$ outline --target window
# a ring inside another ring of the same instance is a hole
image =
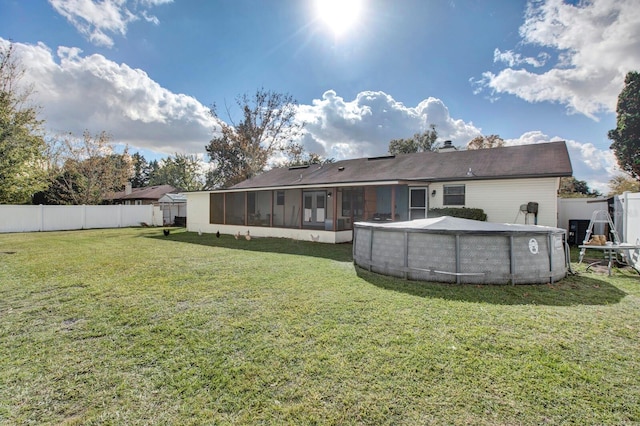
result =
[[[453,206],[465,206],[465,185],[444,185],[443,205]]]
[[[285,200],[285,195],[284,191],[277,191],[277,195],[276,198],[277,200],[276,205],[280,206],[284,206]]]
[[[211,193],[210,196],[210,223],[214,224],[224,224],[224,213],[225,197],[223,193]]]

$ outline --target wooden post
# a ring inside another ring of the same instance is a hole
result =
[[[333,216],[333,220],[332,231],[336,232],[337,230],[337,211],[338,213],[337,206],[338,202],[337,198],[337,189],[335,186],[332,190],[333,196],[332,204]]]
[[[395,185],[391,187],[391,220],[394,221],[395,221],[395,217],[396,197],[396,187]]]
[[[273,227],[274,206],[274,197],[277,197],[277,191],[273,191],[272,189],[271,194],[270,212],[269,223],[269,227]]]

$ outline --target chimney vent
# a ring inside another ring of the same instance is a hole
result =
[[[453,145],[451,140],[446,140],[445,142],[444,140],[443,146],[438,149],[439,153],[440,152],[456,151],[459,149]]]

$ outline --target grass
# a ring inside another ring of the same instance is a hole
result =
[[[350,245],[328,245],[277,239],[236,240],[229,236],[197,235],[175,229],[165,238],[159,229],[123,229],[0,235],[0,424],[372,424],[504,424],[640,424],[640,278],[634,271],[616,270],[612,277],[585,271],[585,265],[573,265],[579,273],[553,285],[523,286],[459,286],[407,281],[372,274],[353,266]]]

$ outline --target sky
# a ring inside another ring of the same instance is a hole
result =
[[[253,95],[259,88],[290,95],[299,103],[297,119],[306,123],[301,140],[307,150],[335,160],[386,154],[391,139],[406,138],[436,125],[440,141],[449,140],[463,148],[475,136],[497,134],[510,145],[565,140],[568,146],[575,178],[606,194],[609,180],[619,172],[606,132],[616,127],[616,102],[628,71],[640,71],[640,10],[637,0],[522,0],[10,0],[0,0],[0,47],[12,43],[25,72],[21,83],[33,87],[32,102],[41,108],[40,114],[50,135],[108,132],[116,143],[151,160],[178,154],[196,154],[207,160],[205,146],[219,129],[208,110],[215,104],[229,124],[239,112],[234,99],[244,94]]]

